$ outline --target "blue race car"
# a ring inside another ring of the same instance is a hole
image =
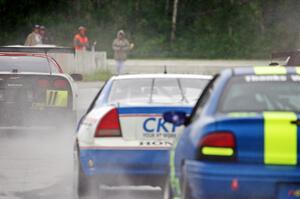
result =
[[[187,116],[182,112],[164,112],[164,120],[177,125],[185,124],[187,126],[177,141],[176,146],[170,155],[170,177],[168,182],[169,186],[165,190],[165,198],[172,198],[181,197],[186,199],[197,198],[205,199],[224,198],[264,198],[291,199],[300,197],[300,163],[299,148],[300,138],[299,134],[300,116],[300,67],[291,68],[282,66],[274,67],[239,68],[226,70],[215,76],[202,93],[192,112],[191,116]]]
[[[166,123],[162,118],[162,113],[168,111],[183,111],[187,114],[190,114],[192,109],[203,89],[211,78],[212,76],[180,74],[141,74],[137,75],[124,75],[113,77],[109,80],[98,94],[87,112],[82,118],[78,128],[77,141],[75,149],[75,158],[78,168],[78,192],[80,196],[95,193],[100,186],[144,185],[163,186],[169,169],[169,152],[176,134],[183,128]]]

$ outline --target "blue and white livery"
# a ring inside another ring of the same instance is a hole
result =
[[[156,74],[148,74],[146,75],[125,75],[112,77],[105,85],[97,95],[87,112],[82,119],[78,127],[77,144],[79,178],[78,187],[79,195],[83,195],[88,192],[98,188],[99,184],[108,185],[153,185],[163,186],[166,175],[168,171],[169,159],[169,150],[177,133],[183,128],[166,122],[162,119],[162,114],[167,111],[182,111],[190,115],[193,106],[204,88],[211,77],[202,75]]]

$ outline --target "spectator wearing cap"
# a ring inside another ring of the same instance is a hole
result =
[[[73,42],[74,48],[77,50],[86,50],[89,46],[89,40],[87,36],[86,35],[86,31],[87,31],[85,27],[81,26],[78,28],[79,32],[74,36]]]
[[[24,45],[27,46],[34,46],[40,44],[42,44],[41,34],[40,36],[39,31],[40,26],[39,25],[35,25],[33,28],[33,30],[27,37]]]
[[[42,43],[43,44],[50,44],[51,43],[47,33],[46,30],[45,26],[41,25],[39,29],[39,33],[41,37]]]
[[[115,39],[114,40],[112,44],[112,48],[114,51],[114,58],[116,62],[116,70],[118,75],[122,73],[124,66],[124,62],[125,62],[127,58],[127,54],[129,50],[131,50],[134,46],[134,44],[132,43],[130,44],[128,40],[127,40],[125,36],[125,32],[123,30],[119,30],[117,33],[117,38]]]

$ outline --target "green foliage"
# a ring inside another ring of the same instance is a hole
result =
[[[85,25],[88,29],[88,35],[91,42],[97,41],[96,49],[108,52],[110,58],[113,54],[111,44],[119,29],[124,29],[130,41],[135,43],[135,48],[130,54],[130,58],[150,58],[154,57],[161,58],[167,57],[190,58],[268,58],[272,51],[299,48],[300,14],[300,7],[299,0],[190,0],[179,0],[177,21],[176,38],[175,42],[170,42],[170,37],[173,0],[79,0],[44,1],[30,0],[21,3],[10,0],[0,0],[0,11],[1,17],[0,24],[2,28],[0,35],[0,45],[23,44],[27,35],[31,30],[33,24],[42,24],[46,26],[50,36],[57,45],[71,46],[73,37],[79,25]]]
[[[107,70],[105,70],[101,69],[103,70],[98,70],[95,72],[89,74],[85,74],[83,78],[84,81],[105,81],[109,79],[112,75],[111,71]]]

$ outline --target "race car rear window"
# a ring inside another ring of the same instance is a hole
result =
[[[204,88],[208,81],[208,80],[193,78],[136,78],[134,79],[125,79],[115,80],[113,83],[110,94],[108,100],[109,104],[180,104],[193,105],[197,100],[201,92]]]
[[[19,72],[33,72],[50,73],[50,66],[51,68],[51,72],[55,73],[59,72],[57,68],[53,63],[51,60],[47,60],[47,59],[43,57],[25,56],[0,56],[0,71],[11,71],[16,70]]]
[[[230,112],[252,112],[275,111],[287,111],[300,112],[300,76],[296,75],[286,75],[282,76],[274,75],[260,76],[250,75],[248,76],[239,76],[231,78],[226,87],[221,97],[219,102],[218,111],[227,113]]]

